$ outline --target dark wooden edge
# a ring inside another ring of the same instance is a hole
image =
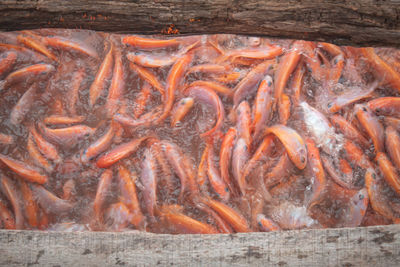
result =
[[[202,265],[211,266],[220,265],[236,265],[311,266],[400,266],[400,225],[390,225],[359,228],[326,229],[312,230],[285,231],[266,233],[261,233],[205,235],[161,235],[138,232],[110,233],[102,232],[71,232],[12,231],[0,230],[0,265],[11,266],[27,265],[66,266],[75,265],[84,266],[115,265],[179,265],[183,266]]]
[[[194,1],[168,0],[149,1],[145,0],[120,0],[108,1],[86,0],[42,0],[38,1],[26,0],[13,1],[3,0],[0,4],[0,30],[6,31],[41,28],[45,27],[76,28],[115,32],[151,34],[159,34],[166,31],[171,25],[183,34],[230,33],[334,42],[343,45],[382,46],[400,46],[400,0],[357,0],[347,1],[325,0],[305,0],[301,1],[285,0],[250,0],[244,1],[222,0],[198,0]]]

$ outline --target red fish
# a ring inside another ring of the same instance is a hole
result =
[[[47,37],[43,40],[47,45],[58,49],[77,52],[94,58],[99,58],[97,51],[92,47],[91,47],[86,44],[81,43],[61,37]]]
[[[286,149],[290,158],[297,168],[302,169],[306,168],[307,162],[307,150],[304,141],[300,135],[293,129],[283,125],[276,125],[269,127],[265,130],[265,134],[274,134],[282,143]]]
[[[81,157],[83,162],[87,162],[92,159],[94,158],[106,150],[111,146],[114,136],[115,136],[116,126],[114,122],[112,122],[110,126],[106,132],[86,149]]]
[[[140,117],[143,113],[145,111],[147,102],[149,101],[152,95],[152,92],[150,84],[146,82],[143,86],[141,90],[137,96],[135,100],[133,113],[135,118],[136,118]]]
[[[64,147],[68,147],[76,145],[80,140],[85,138],[95,133],[95,129],[85,125],[77,125],[69,127],[63,128],[52,129],[47,127],[42,124],[39,124],[39,128],[44,136],[46,138],[50,141]]]
[[[103,61],[99,68],[95,78],[89,89],[89,104],[90,106],[94,106],[98,98],[106,88],[105,88],[108,80],[112,78],[111,77],[113,70],[114,57],[113,56],[113,44],[111,43],[109,51],[106,56],[105,56]]]
[[[215,234],[219,232],[212,226],[194,219],[183,214],[177,211],[165,208],[161,212],[162,218],[173,228],[175,232],[183,234]]]
[[[267,75],[261,82],[258,88],[256,98],[254,102],[253,115],[253,122],[252,127],[253,131],[253,136],[254,140],[258,140],[265,126],[270,118],[271,113],[271,109],[273,105],[274,101],[273,96],[273,82],[271,76]]]
[[[118,109],[121,98],[124,92],[125,84],[124,70],[122,60],[121,51],[116,50],[114,54],[114,64],[113,75],[110,87],[108,93],[106,106],[107,112],[110,117],[115,114]]]
[[[241,139],[238,139],[234,147],[232,159],[232,172],[235,179],[239,187],[240,191],[242,195],[245,195],[247,186],[246,177],[243,176],[244,168],[249,158],[249,152],[248,148],[244,139],[240,138]]]
[[[209,146],[207,160],[207,173],[210,183],[210,184],[214,190],[222,200],[227,201],[228,201],[230,196],[228,188],[226,184],[220,175],[219,170],[215,167],[214,158],[215,157],[214,152],[213,146],[211,144],[207,146]]]
[[[208,206],[219,214],[223,219],[229,223],[236,232],[250,232],[251,230],[249,225],[246,219],[239,213],[232,208],[228,206],[227,205],[217,201],[210,198],[205,198],[201,200]]]
[[[99,158],[96,163],[97,167],[102,168],[108,168],[120,160],[127,157],[132,154],[135,153],[143,141],[144,141],[149,137],[141,137],[143,138],[134,139],[126,143],[121,144],[113,148],[100,157]]]
[[[264,77],[267,73],[271,71],[273,67],[276,62],[275,60],[269,60],[259,64],[255,67],[237,84],[233,90],[235,91],[233,100],[235,108],[239,105],[242,100],[251,95],[255,91],[257,90],[257,85]]]
[[[157,89],[161,94],[163,96],[165,95],[165,91],[164,88],[154,73],[151,72],[151,71],[139,66],[132,63],[129,64],[131,70],[135,71],[141,78],[147,82],[153,87]]]
[[[1,201],[0,204],[0,221],[4,229],[16,229],[16,226],[14,218],[12,213],[8,209]]]
[[[128,44],[137,48],[150,50],[164,48],[178,46],[181,42],[177,39],[166,39],[164,40],[147,38],[136,36],[126,36],[122,39],[122,43],[127,44]]]
[[[13,171],[21,177],[25,179],[30,182],[41,184],[43,184],[47,182],[48,181],[48,177],[40,172],[41,171],[31,166],[24,162],[10,158],[10,157],[3,155],[0,154],[0,161],[1,161],[6,165]]]
[[[176,127],[179,122],[184,118],[186,114],[190,111],[194,104],[194,99],[190,97],[186,97],[188,98],[182,98],[176,105],[172,111],[171,118],[171,125],[172,127]]]
[[[96,196],[95,197],[93,206],[96,223],[100,224],[100,228],[104,223],[103,214],[103,206],[106,199],[110,194],[112,180],[113,178],[113,173],[111,169],[106,169],[102,174],[100,178],[99,182],[97,186]]]
[[[316,146],[315,142],[311,138],[306,140],[308,155],[308,161],[309,169],[312,175],[312,179],[311,183],[312,187],[312,195],[309,201],[308,207],[309,209],[320,202],[323,196],[327,183],[325,173],[320,156],[319,150]]]
[[[53,171],[53,167],[48,161],[40,152],[36,146],[31,135],[28,136],[27,146],[27,150],[30,156],[33,160],[34,161],[36,166],[43,168],[45,170],[50,173]]]
[[[0,59],[0,77],[7,73],[11,70],[14,65],[17,58],[17,54],[16,53],[11,51],[8,51],[3,53],[1,58]]]
[[[13,182],[7,177],[3,175],[0,175],[0,188],[3,193],[7,198],[9,201],[13,209],[15,217],[15,228],[18,229],[23,229],[24,225],[23,203],[21,201],[20,195],[15,186]]]
[[[122,201],[128,208],[132,214],[134,218],[132,218],[131,223],[138,227],[144,222],[145,218],[141,211],[140,204],[138,199],[136,187],[135,183],[137,178],[135,173],[130,172],[129,170],[122,165],[118,165],[118,172],[119,184],[121,195]]]
[[[17,38],[18,41],[26,46],[31,48],[48,57],[49,58],[54,61],[58,61],[58,59],[51,51],[46,48],[45,44],[41,42],[41,41],[34,38],[22,35],[18,35]]]
[[[172,108],[175,98],[175,93],[179,86],[184,76],[184,74],[188,68],[192,60],[193,56],[190,52],[177,60],[171,68],[167,77],[164,104],[163,112],[156,122],[160,123],[166,119],[170,112]]]
[[[47,158],[57,163],[61,162],[61,157],[56,147],[52,144],[45,140],[37,131],[35,126],[31,126],[30,128],[30,132],[32,136],[32,138],[35,142],[40,152]]]
[[[358,120],[368,135],[372,140],[376,152],[379,152],[384,150],[384,129],[377,117],[376,117],[368,106],[360,104],[355,105],[355,112]]]
[[[24,205],[25,215],[26,215],[27,221],[31,227],[37,227],[38,225],[38,207],[33,196],[33,194],[30,188],[26,182],[22,180],[19,180],[19,188],[20,188],[23,201]]]
[[[142,170],[140,178],[142,183],[144,187],[143,192],[143,197],[147,212],[152,219],[154,219],[154,212],[156,208],[157,204],[157,182],[158,178],[157,171],[157,164],[152,152],[148,148],[144,153],[144,158],[141,166]]]
[[[278,67],[275,73],[274,83],[275,85],[275,92],[274,96],[278,103],[285,88],[290,76],[295,69],[299,61],[301,56],[300,51],[298,51],[300,43],[299,41],[294,42],[291,48],[291,51],[281,57]]]
[[[231,161],[232,154],[232,150],[234,146],[234,143],[236,138],[237,132],[235,128],[230,128],[226,133],[222,141],[222,143],[220,149],[220,153],[219,157],[220,159],[219,163],[220,167],[221,177],[225,182],[229,188],[229,189],[231,193],[235,192],[233,186],[232,181],[230,177],[229,169]]]
[[[242,138],[244,139],[249,150],[251,149],[252,139],[250,131],[251,124],[250,111],[250,107],[248,102],[246,101],[242,101],[236,109],[237,116],[237,120],[236,127],[238,135],[238,138]]]
[[[185,94],[199,101],[207,104],[212,106],[215,111],[217,118],[217,122],[213,128],[199,135],[202,137],[208,137],[214,135],[218,131],[219,131],[222,126],[224,120],[225,114],[223,105],[221,100],[216,93],[212,90],[206,87],[199,87],[190,87],[185,90]]]
[[[386,140],[385,145],[386,143],[386,149],[392,160],[392,161],[397,168],[400,169],[400,136],[394,127],[388,126],[385,131]]]

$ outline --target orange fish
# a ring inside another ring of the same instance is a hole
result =
[[[122,43],[130,45],[140,49],[146,49],[150,50],[164,48],[178,46],[181,42],[177,39],[166,39],[164,40],[147,38],[136,36],[126,36],[122,39]]]
[[[39,170],[31,166],[24,162],[10,158],[10,157],[0,154],[0,161],[1,161],[6,165],[13,171],[21,177],[25,179],[30,182],[41,184],[43,184],[47,182],[48,181],[48,177],[40,172]]]

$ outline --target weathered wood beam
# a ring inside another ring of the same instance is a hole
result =
[[[120,0],[116,1],[76,0],[40,0],[36,1],[28,0],[11,1],[3,0],[0,4],[0,30],[6,31],[46,27],[79,28],[106,31],[153,34],[160,33],[172,23],[183,34],[230,33],[328,41],[339,44],[352,45],[372,45],[395,46],[400,47],[400,0],[381,1],[369,0],[339,1],[335,0],[306,0],[302,1],[284,0],[255,0],[241,1],[219,0],[198,0],[194,1],[168,0],[149,1],[145,0]]]
[[[108,266],[113,265],[140,266],[167,265],[190,266],[196,265],[201,266],[264,266],[268,265],[277,266],[400,266],[400,225],[358,228],[329,229],[319,230],[285,231],[266,233],[256,233],[225,235],[158,235],[146,233],[124,233],[84,232],[76,233],[29,231],[10,231],[0,230],[0,266],[29,266],[35,264],[47,266]]]

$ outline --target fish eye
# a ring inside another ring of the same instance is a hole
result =
[[[364,112],[368,112],[367,111],[366,107],[362,107],[362,109]]]
[[[364,199],[364,195],[362,194],[359,195],[359,200],[360,200]]]
[[[378,115],[381,111],[380,108],[376,108],[375,111]]]
[[[225,187],[225,192],[229,192],[227,187]]]
[[[333,103],[331,102],[327,104],[327,107],[330,108],[333,106]]]
[[[300,160],[303,164],[305,161],[305,157],[303,156],[302,157],[301,155]]]
[[[268,86],[272,86],[272,81],[268,80],[270,81],[267,82]]]
[[[372,175],[373,180],[374,179],[376,179],[376,176],[374,172]]]

